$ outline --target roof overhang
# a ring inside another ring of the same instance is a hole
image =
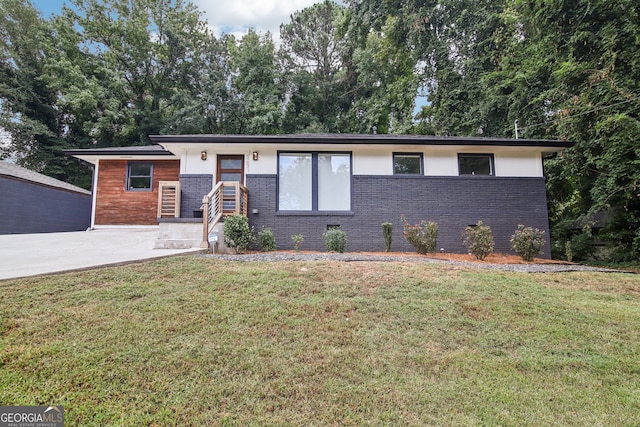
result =
[[[509,151],[521,148],[538,151],[545,154],[554,153],[573,146],[573,142],[552,140],[441,136],[370,134],[299,134],[277,135],[238,135],[201,134],[197,135],[150,135],[150,139],[156,145],[125,147],[114,147],[90,149],[65,150],[65,154],[75,157],[88,163],[95,164],[101,159],[122,160],[178,160],[180,155],[186,150],[203,149],[214,146],[255,149],[261,147],[270,147],[298,149],[313,146],[323,149],[342,149],[361,146],[371,149],[405,149],[413,147],[423,147],[459,149],[467,150],[477,148],[489,149],[493,147],[501,147]]]
[[[347,146],[363,145],[372,147],[379,146],[394,146],[471,147],[496,147],[535,148],[544,153],[552,153],[573,146],[574,142],[550,140],[473,137],[429,136],[419,135],[355,134],[306,134],[284,135],[233,135],[203,134],[201,135],[151,135],[150,139],[155,143],[161,145],[169,150],[174,152],[172,148],[185,144],[203,146],[220,144],[238,146],[250,145],[255,146],[279,146],[286,147],[298,145]]]
[[[120,160],[125,160],[129,159],[138,160],[178,160],[179,158],[174,154],[167,150],[163,147],[158,145],[150,146],[115,147],[92,149],[64,150],[66,155],[72,156],[91,164],[96,164],[99,159]]]

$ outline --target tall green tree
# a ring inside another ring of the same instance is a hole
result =
[[[340,114],[350,108],[349,85],[347,77],[348,40],[340,36],[338,31],[344,18],[345,8],[329,0],[324,1],[292,14],[290,23],[281,25],[280,32],[282,43],[280,51],[283,65],[284,75],[288,83],[288,99],[283,126],[283,130],[288,133],[304,131],[321,132],[341,132]]]
[[[249,134],[273,134],[279,132],[283,116],[283,91],[284,87],[278,68],[275,46],[269,33],[261,36],[252,29],[238,41],[231,37],[230,43],[232,70],[231,84],[236,98],[234,103],[237,107],[233,123],[237,126],[234,133]]]
[[[171,109],[174,96],[186,87],[188,92],[198,81],[202,67],[203,50],[208,46],[210,34],[196,7],[181,0],[132,0],[125,2],[114,0],[73,0],[77,12],[73,12],[76,24],[80,29],[86,46],[95,51],[103,62],[103,69],[112,70],[117,87],[111,94],[118,98],[119,105],[116,120],[120,125],[113,141],[124,144],[148,144],[148,135],[160,133],[166,125],[168,113]]]
[[[531,102],[529,79],[535,77],[523,72],[522,64],[526,59],[518,14],[508,0],[385,1],[351,2],[352,17],[362,34],[366,34],[364,28],[371,32],[381,31],[401,51],[411,56],[416,65],[413,70],[420,80],[420,87],[427,92],[429,103],[418,117],[429,126],[418,126],[414,129],[445,135],[513,136],[514,121],[537,108],[526,105]]]
[[[567,151],[563,159],[548,164],[551,188],[562,203],[552,204],[552,214],[558,225],[557,230],[581,217],[583,222],[588,222],[598,213],[605,225],[602,236],[611,243],[614,258],[622,260],[640,259],[640,167],[640,45],[637,38],[640,33],[640,7],[632,2],[585,1],[536,1],[518,1],[519,8],[529,17],[526,30],[538,47],[553,53],[545,57],[547,67],[552,70],[550,87],[546,94],[553,107],[553,132],[558,137],[575,141],[577,146]]]
[[[416,62],[408,49],[394,42],[392,32],[397,18],[389,17],[387,23],[378,31],[369,31],[359,43],[354,43],[352,72],[355,77],[350,93],[352,102],[347,115],[350,130],[360,133],[368,133],[374,129],[380,133],[408,133],[414,125],[412,116],[418,88],[419,78],[416,72]],[[353,34],[358,28],[351,28],[350,32],[355,40],[359,39]]]
[[[169,102],[169,107],[166,111],[166,121],[161,133],[178,134],[223,133],[236,133],[236,120],[238,107],[230,79],[233,68],[231,61],[229,47],[235,42],[235,38],[231,36],[225,36],[217,40],[212,34],[208,34],[205,45],[200,55],[200,69],[199,74],[187,84],[177,88]]]
[[[71,112],[61,106],[58,92],[50,86],[51,75],[49,67],[55,52],[53,46],[59,38],[53,27],[41,17],[39,13],[29,1],[0,0],[0,126],[10,133],[11,143],[2,154],[3,157],[15,156],[19,164],[50,176],[84,186],[88,185],[87,176],[62,152],[66,148],[71,148],[65,139],[70,132],[69,125]]]

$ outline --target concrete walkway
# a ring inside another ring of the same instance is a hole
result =
[[[158,227],[146,227],[142,228],[108,228],[77,232],[26,234],[0,235],[0,280],[83,269],[188,253],[195,253],[203,250],[197,248],[189,249],[153,249],[155,240],[158,235]]]

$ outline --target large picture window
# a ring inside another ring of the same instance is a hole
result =
[[[393,159],[394,175],[423,175],[423,161],[421,153],[393,153]]]
[[[458,154],[459,171],[459,175],[494,175],[494,163],[492,154]]]
[[[153,162],[129,162],[127,166],[127,178],[126,187],[127,191],[151,191],[152,189]]]
[[[327,153],[315,152],[313,153],[279,153],[278,162],[278,210],[283,211],[349,211],[351,207],[351,153]]]

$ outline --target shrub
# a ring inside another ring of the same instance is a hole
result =
[[[382,224],[382,228],[383,236],[385,244],[385,249],[386,253],[391,251],[392,237],[393,226],[392,223],[386,222]]]
[[[335,228],[334,229],[330,229],[324,232],[323,235],[328,252],[329,251],[344,253],[346,247],[347,241],[347,237],[345,232],[339,229]]]
[[[420,254],[435,252],[437,244],[438,228],[437,223],[430,221],[422,221],[418,224],[412,225],[408,223],[404,217],[400,217],[403,223],[403,236],[416,250]]]
[[[511,248],[526,261],[531,261],[536,256],[542,254],[542,248],[545,244],[545,240],[543,237],[545,232],[535,228],[523,226],[525,225],[520,224],[514,234],[510,237]]]
[[[275,237],[271,229],[269,228],[262,228],[258,233],[258,238],[262,251],[267,252],[274,251],[277,249]]]
[[[468,248],[469,254],[474,255],[477,259],[482,260],[492,254],[494,250],[495,244],[491,229],[489,226],[483,225],[482,221],[478,221],[476,225],[466,227],[463,233],[463,243]]]
[[[249,227],[248,218],[240,214],[233,214],[226,217],[224,221],[224,240],[226,245],[231,248],[235,248],[236,252],[239,254],[243,254],[248,246],[255,241],[254,232],[253,227]]]
[[[299,252],[301,244],[304,242],[304,236],[301,234],[296,234],[291,236],[291,238],[294,244],[294,250]]]

